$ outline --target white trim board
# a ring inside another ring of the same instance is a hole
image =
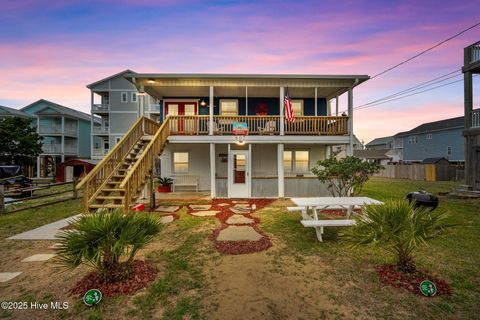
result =
[[[245,143],[265,143],[269,144],[288,143],[313,144],[329,144],[333,145],[342,144],[349,144],[349,136],[246,136]],[[174,135],[168,137],[168,142],[171,143],[232,143],[232,144],[236,143],[235,136],[207,136],[209,135],[201,136],[172,136]]]

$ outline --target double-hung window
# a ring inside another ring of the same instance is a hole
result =
[[[284,151],[284,170],[286,173],[297,174],[304,174],[310,172],[309,161],[309,151],[293,150]]]
[[[126,92],[121,92],[121,102],[123,103],[127,103],[128,101],[128,93]]]
[[[234,99],[223,99],[221,100],[220,101],[220,107],[219,114],[223,116],[237,116],[238,114],[238,100]]]
[[[189,171],[189,153],[187,152],[174,152],[173,155],[173,173],[176,174],[187,174]]]
[[[137,101],[137,94],[136,92],[132,92],[131,95],[131,101],[132,103],[136,103]]]

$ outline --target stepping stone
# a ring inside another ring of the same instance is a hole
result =
[[[211,210],[208,210],[204,211],[197,211],[191,212],[192,215],[201,217],[214,216],[218,213],[222,212],[221,211]]]
[[[251,209],[251,206],[248,204],[236,204],[232,207],[236,208],[245,209]]]
[[[250,202],[243,200],[233,200],[232,203],[237,204],[247,204]]]
[[[23,272],[0,272],[0,282],[6,282],[13,279],[22,273]]]
[[[193,210],[209,210],[211,207],[211,205],[189,205],[189,207]]]
[[[245,217],[245,216],[238,214],[234,214],[236,215],[233,215],[229,218],[226,221],[227,224],[251,224],[255,222],[253,219]]]
[[[171,213],[177,211],[179,208],[179,206],[160,206],[155,209],[156,212],[167,212]]]
[[[56,249],[60,247],[62,245],[59,243],[55,243],[48,248],[50,249]]]
[[[161,217],[160,221],[162,222],[160,223],[166,224],[170,223],[174,221],[174,217],[171,215],[167,216],[165,216]]]
[[[250,226],[230,226],[225,229],[221,230],[217,238],[217,241],[256,241],[260,240],[263,236]]]
[[[234,208],[230,208],[230,211],[234,212],[236,214],[243,214],[250,213],[250,209],[244,208],[240,208],[232,207]]]
[[[54,257],[56,255],[54,254],[35,254],[22,260],[22,262],[39,262],[46,261]]]
[[[217,206],[224,207],[224,206],[228,206],[231,204],[225,203],[219,203],[221,204],[217,204]]]

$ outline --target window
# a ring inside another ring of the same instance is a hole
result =
[[[291,102],[294,116],[303,116],[303,100],[292,100]]]
[[[122,138],[122,136],[116,136],[115,139],[115,143],[117,144]]]
[[[427,134],[426,137],[426,139],[430,140],[431,138],[432,140],[432,134]]]
[[[174,152],[173,155],[173,173],[176,174],[184,174],[189,172],[189,156],[188,152]]]
[[[220,100],[220,115],[225,116],[234,116],[238,115],[238,100]]]
[[[137,94],[136,92],[132,92],[131,95],[131,102],[136,103],[137,101]]]
[[[452,155],[453,151],[453,150],[452,146],[447,146],[447,155],[450,156]]]
[[[285,172],[290,173],[309,173],[309,151],[301,151],[295,150],[297,151],[284,151],[284,168]]]
[[[128,101],[128,93],[126,92],[121,92],[121,102],[123,103],[127,103]]]
[[[416,136],[411,136],[413,137],[409,137],[408,143],[411,144],[416,144],[418,141],[418,137]]]

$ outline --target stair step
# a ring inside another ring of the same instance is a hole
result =
[[[143,141],[151,141],[153,139],[153,135],[147,135],[143,136],[140,138],[142,142]]]
[[[124,189],[116,188],[103,188],[102,191],[109,192],[122,192],[126,191]]]
[[[125,198],[122,196],[97,196],[96,199],[103,200],[122,200]]]
[[[116,174],[118,175],[112,175],[113,178],[125,178],[126,175],[120,175]]]
[[[117,208],[121,208],[124,206],[121,204],[90,204],[89,207],[91,209],[100,209],[104,208],[109,209]]]

